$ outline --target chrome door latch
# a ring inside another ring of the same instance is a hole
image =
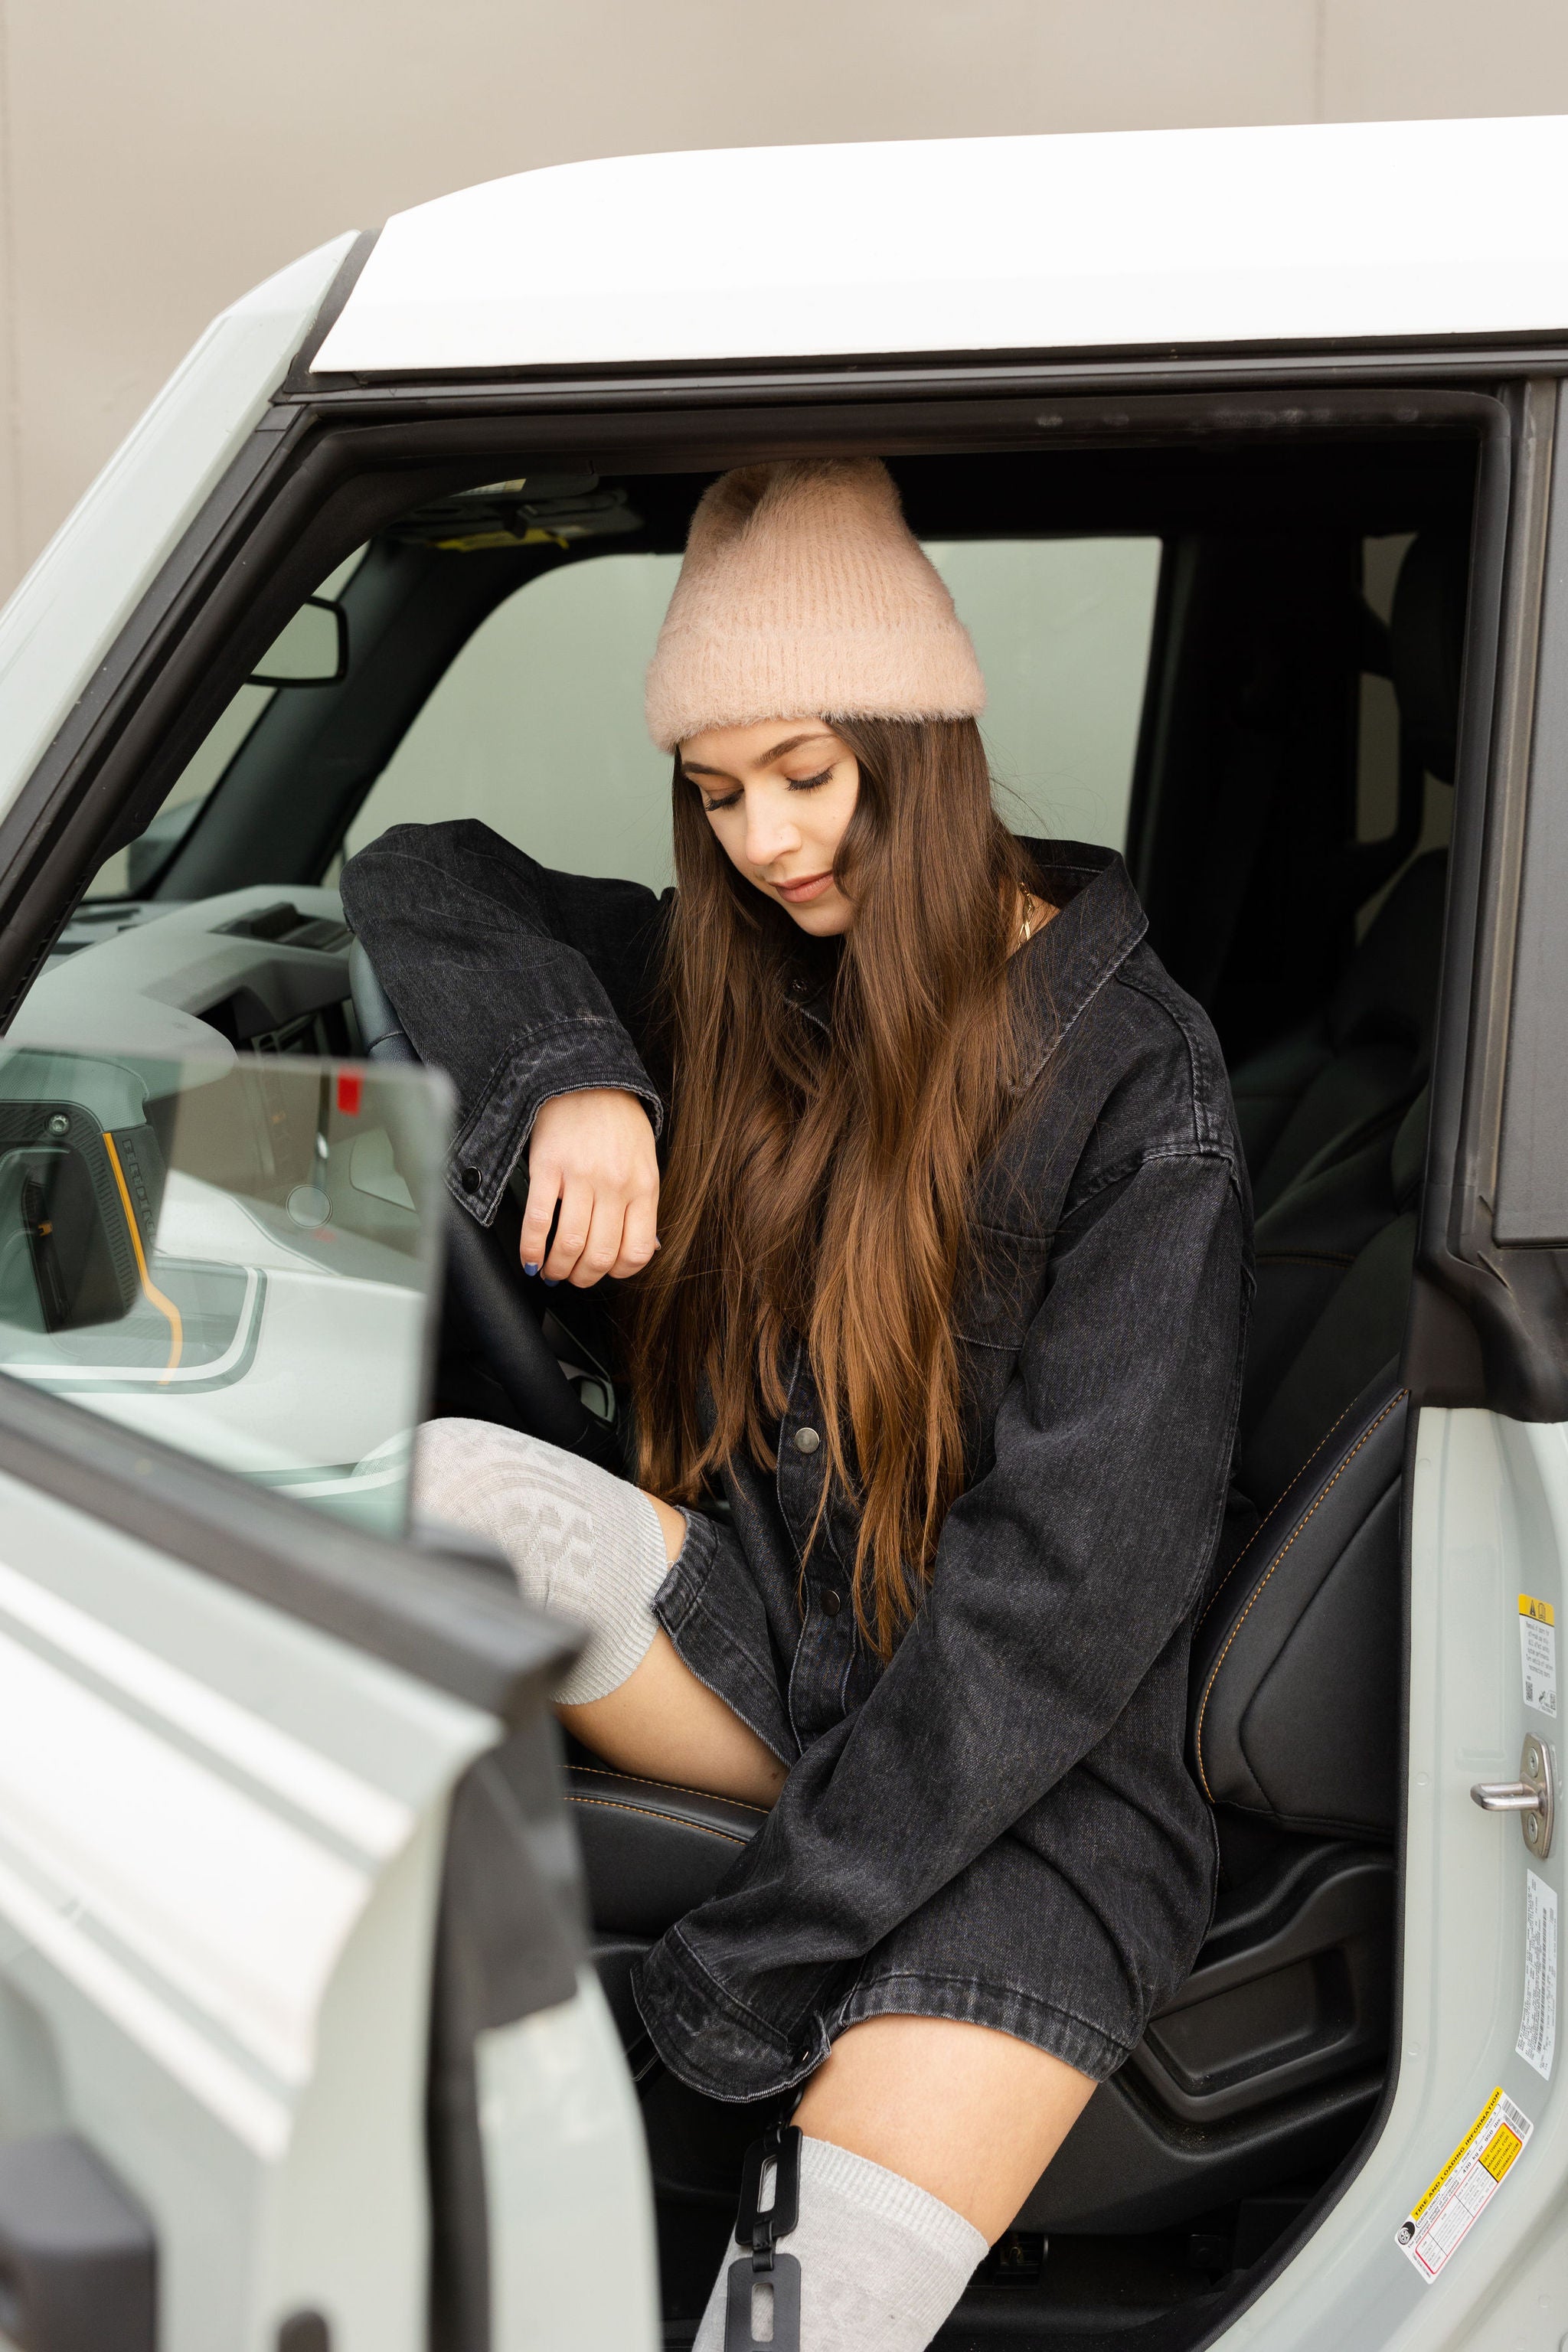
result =
[[[1529,1734],[1524,1741],[1518,1780],[1512,1783],[1473,1785],[1470,1793],[1473,1801],[1485,1811],[1520,1813],[1524,1842],[1534,1859],[1544,1860],[1550,1853],[1553,1838],[1555,1811],[1554,1769],[1551,1749],[1545,1741]]]

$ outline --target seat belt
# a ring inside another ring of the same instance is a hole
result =
[[[734,2241],[747,2251],[731,2264],[727,2278],[724,2352],[800,2352],[801,2269],[797,2258],[778,2249],[776,2241],[793,2231],[798,2222],[802,2134],[796,2126],[776,2123],[746,2150]],[[766,2299],[757,2289],[771,2288],[771,2322],[765,2334],[756,2331]],[[772,2186],[772,2194],[765,2210],[760,2202],[764,2186]]]

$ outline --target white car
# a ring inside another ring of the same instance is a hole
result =
[[[335,897],[342,858],[393,822],[478,817],[564,870],[668,878],[668,772],[641,733],[640,676],[700,488],[731,464],[813,450],[882,455],[975,636],[992,689],[986,736],[1015,822],[1123,848],[1165,964],[1211,1011],[1228,1059],[1257,1193],[1259,1286],[1237,1475],[1261,1524],[1215,1583],[1194,1638],[1191,1763],[1212,1803],[1224,1868],[1213,1929],[1190,1981],[1087,2113],[963,2299],[942,2345],[1554,2352],[1568,2332],[1568,2120],[1558,2048],[1558,1658],[1568,1499],[1568,483],[1554,446],[1568,372],[1568,119],[883,144],[658,156],[543,170],[447,197],[306,257],[219,318],[0,615],[0,2331],[21,2352],[637,2352],[689,2343],[728,2233],[750,2117],[631,2066],[630,1962],[724,1874],[756,1816],[563,1754],[544,1696],[573,1634],[525,1610],[499,1561],[407,1517],[408,1433],[434,1407],[489,1413],[616,1458],[615,1352],[587,1294],[537,1310],[499,1243],[444,1207],[447,1092],[414,1066]]]

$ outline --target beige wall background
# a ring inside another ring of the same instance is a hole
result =
[[[542,163],[652,149],[1050,131],[1568,111],[1568,6],[1563,0],[0,0],[0,593],[10,588],[215,310],[285,262],[331,236],[453,188]]]

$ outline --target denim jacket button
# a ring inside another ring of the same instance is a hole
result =
[[[830,1618],[837,1617],[841,1607],[841,1597],[836,1591],[828,1590],[824,1591],[821,1597],[821,1606],[825,1614]]]
[[[821,1441],[818,1432],[814,1427],[805,1426],[795,1431],[793,1441],[795,1449],[804,1455],[813,1454],[818,1450]]]
[[[470,1166],[462,1169],[460,1178],[462,1188],[466,1193],[472,1194],[478,1192],[480,1182],[480,1174],[478,1169]]]

